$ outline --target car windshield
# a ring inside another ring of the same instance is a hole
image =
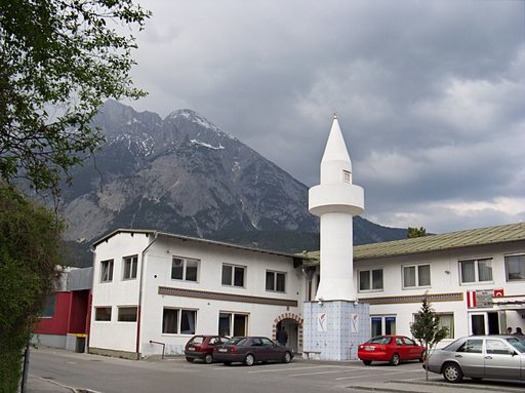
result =
[[[525,340],[519,338],[514,337],[510,338],[508,338],[505,340],[521,353],[525,353]]]
[[[195,336],[197,337],[193,337],[190,341],[189,344],[202,344],[204,340],[204,337],[200,336]]]
[[[389,344],[391,340],[391,337],[381,336],[377,337],[375,337],[369,340],[368,343],[373,344]]]

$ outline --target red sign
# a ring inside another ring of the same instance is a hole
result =
[[[476,291],[467,291],[466,294],[467,308],[475,308],[476,306]]]
[[[504,289],[494,289],[493,294],[494,297],[504,297]]]

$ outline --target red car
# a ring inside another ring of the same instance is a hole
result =
[[[203,360],[207,364],[212,363],[213,359],[213,355],[212,355],[216,345],[224,344],[228,339],[228,338],[215,335],[196,335],[191,338],[187,343],[185,347],[185,357],[188,362],[192,362],[196,359]]]
[[[358,357],[366,365],[370,365],[374,361],[387,361],[392,365],[397,366],[401,361],[412,360],[418,360],[422,362],[424,358],[425,347],[419,345],[412,339],[405,336],[389,335],[375,337],[358,346]]]

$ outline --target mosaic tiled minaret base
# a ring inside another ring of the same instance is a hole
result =
[[[310,357],[317,357],[322,360],[340,361],[357,359],[357,348],[359,344],[364,342],[370,338],[369,305],[345,301],[329,301],[324,303],[314,302],[305,302],[304,307],[304,349],[316,354]]]

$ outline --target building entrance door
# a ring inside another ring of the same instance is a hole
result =
[[[471,334],[476,335],[485,335],[500,334],[501,329],[500,328],[499,316],[498,312],[484,312],[482,313],[474,313],[470,315]]]

